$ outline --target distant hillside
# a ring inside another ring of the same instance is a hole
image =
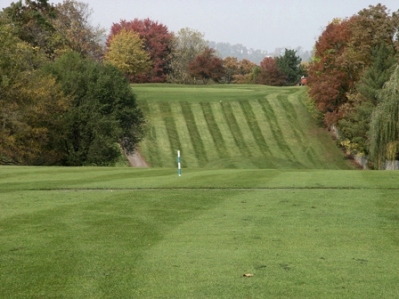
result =
[[[267,56],[277,57],[284,54],[285,49],[284,47],[280,48],[276,48],[273,52],[268,52],[264,50],[256,50],[251,48],[249,49],[244,46],[240,44],[231,45],[230,43],[218,42],[214,42],[210,41],[208,43],[210,47],[215,49],[219,54],[223,58],[229,57],[229,56],[238,58],[238,60],[247,59],[257,64],[258,64]],[[311,52],[299,47],[293,50],[297,50],[297,55],[302,58],[302,61],[308,61],[311,57]]]
[[[148,121],[146,138],[140,145],[141,153],[151,167],[176,167],[176,151],[181,150],[183,168],[230,168],[313,169],[349,169],[350,165],[329,135],[322,129],[316,126],[315,122],[308,112],[305,105],[305,89],[301,87],[288,87],[280,88],[257,85],[205,85],[191,86],[162,84],[133,85],[133,90],[137,94],[139,105],[143,110]]]

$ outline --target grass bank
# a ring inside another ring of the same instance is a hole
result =
[[[230,168],[309,169],[348,169],[352,167],[324,129],[318,127],[306,108],[306,93],[304,87],[275,87],[256,85],[205,85],[198,86],[155,84],[137,84],[132,87],[148,120],[146,138],[140,145],[141,152],[152,167],[174,167],[176,163],[176,152],[180,149],[182,156],[182,164],[184,168],[209,168],[213,169]]]

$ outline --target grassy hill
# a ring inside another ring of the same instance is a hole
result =
[[[325,131],[317,126],[305,106],[306,94],[305,89],[300,87],[288,87],[280,88],[256,85],[221,85],[199,86],[165,85],[145,84],[147,85],[134,85],[133,89],[148,121],[146,140],[140,144],[141,153],[152,167],[176,167],[176,151],[181,150],[183,168],[208,168],[212,169],[229,168],[316,169],[347,169],[351,166]]]

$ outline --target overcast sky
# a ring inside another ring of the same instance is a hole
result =
[[[206,40],[217,42],[227,42],[231,44],[241,44],[248,48],[259,49],[272,52],[277,48],[294,48],[301,47],[305,50],[311,50],[324,28],[332,19],[350,17],[370,5],[383,4],[392,12],[399,10],[399,0],[373,1],[369,0],[234,0],[82,0],[93,10],[92,19],[93,25],[99,25],[108,31],[113,23],[117,23],[122,19],[128,20],[149,18],[153,21],[157,21],[167,26],[170,31],[177,32],[180,28],[189,27],[203,33]],[[8,7],[13,0],[0,0],[0,8]],[[59,3],[63,0],[50,0],[51,3]]]

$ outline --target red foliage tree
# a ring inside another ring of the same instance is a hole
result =
[[[111,39],[123,29],[137,32],[144,43],[144,48],[149,53],[152,64],[150,71],[145,74],[135,75],[130,78],[132,82],[165,82],[167,74],[170,70],[171,50],[171,46],[173,37],[173,33],[170,33],[165,25],[153,21],[147,18],[143,20],[135,19],[132,21],[128,21],[122,20],[118,23],[114,23],[111,29],[111,31],[107,39],[107,47]]]
[[[262,84],[276,86],[280,86],[284,85],[286,79],[284,74],[279,70],[277,63],[277,58],[275,57],[266,57],[261,61],[260,66],[261,72],[260,79],[260,83]]]
[[[193,77],[197,78],[202,79],[205,85],[211,78],[214,82],[219,82],[225,74],[223,64],[223,60],[216,56],[214,49],[210,48],[206,48],[203,52],[194,59],[188,66],[189,72]]]
[[[340,107],[347,102],[347,93],[354,83],[352,75],[346,64],[342,64],[342,56],[346,49],[350,38],[349,23],[353,22],[353,18],[340,21],[336,20],[329,24],[316,43],[314,57],[308,68],[308,78],[309,94],[314,101],[318,109],[325,114],[325,122],[328,126],[334,123],[341,115]]]

